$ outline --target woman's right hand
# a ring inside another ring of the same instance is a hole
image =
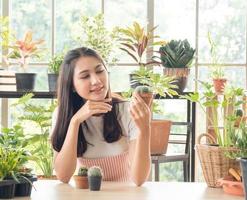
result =
[[[111,111],[112,107],[113,106],[108,103],[111,102],[111,99],[104,99],[104,101],[97,101],[87,100],[85,104],[77,111],[73,117],[73,121],[74,120],[80,123],[81,123],[93,115],[98,114],[103,114],[108,112]]]

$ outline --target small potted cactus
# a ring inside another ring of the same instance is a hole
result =
[[[246,117],[243,116],[243,112],[242,109],[237,109],[235,112],[236,119],[235,122],[234,126],[236,127],[240,127],[240,123],[243,122],[245,122]]]
[[[149,107],[151,106],[153,97],[153,92],[151,88],[151,87],[143,85],[142,86],[138,86],[135,88],[135,92],[138,93]]]
[[[101,186],[102,177],[103,177],[102,169],[100,167],[96,166],[93,166],[89,168],[88,173],[89,187],[91,191],[99,191]]]
[[[87,168],[83,166],[84,167],[80,167],[78,171],[78,175],[74,175],[74,179],[76,186],[76,188],[83,189],[87,189],[89,188],[88,183],[88,170]]]

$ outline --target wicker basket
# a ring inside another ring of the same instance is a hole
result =
[[[240,163],[235,160],[229,158],[225,156],[227,152],[233,152],[237,151],[237,149],[233,147],[220,147],[215,144],[215,140],[211,135],[207,134],[201,134],[197,139],[197,145],[195,145],[195,148],[198,154],[199,159],[201,164],[204,177],[206,182],[209,187],[220,187],[220,186],[217,182],[218,179],[223,178],[226,174],[227,176],[229,168],[233,168],[237,169],[240,168],[239,164]],[[204,136],[205,137],[210,141],[211,145],[205,144],[201,144],[201,140]]]

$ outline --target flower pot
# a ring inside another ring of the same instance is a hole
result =
[[[52,92],[56,92],[57,90],[57,84],[58,74],[48,74],[48,81],[49,91]]]
[[[241,158],[240,160],[241,170],[242,176],[242,180],[244,184],[244,193],[246,198],[247,194],[247,158]]]
[[[92,191],[99,191],[101,186],[102,177],[96,176],[90,176],[88,177],[89,185],[89,189]]]
[[[37,181],[37,177],[33,176],[34,177],[25,177],[28,178],[30,182],[29,182],[25,179],[24,178],[20,178],[19,181],[21,183],[16,183],[15,188],[15,196],[18,197],[29,196],[31,195],[32,187],[33,187],[31,183],[34,183],[32,182]]]
[[[236,181],[232,180],[231,179],[231,178],[227,176],[225,177],[223,178],[225,179],[220,179],[218,180],[219,184],[223,187],[224,192],[231,195],[244,196],[244,194],[243,183],[241,182]]]
[[[151,153],[152,155],[156,155],[165,154],[167,150],[168,143],[170,131],[172,123],[171,121],[167,120],[152,120],[151,123],[151,140],[150,145]]]
[[[188,67],[183,67],[185,68],[165,68],[163,69],[164,75],[174,77],[174,81],[173,85],[176,85],[177,87],[177,89],[173,89],[178,93],[183,93],[183,92],[187,85],[187,81],[190,70]]]
[[[4,181],[0,181],[0,199],[10,199],[14,197],[15,193],[15,181],[13,180],[2,180]]]
[[[34,73],[17,73],[15,74],[16,76],[16,87],[17,91],[28,91],[26,92],[32,91],[34,90],[35,84],[36,74]]]
[[[141,93],[139,94],[146,104],[150,107],[152,102],[153,97],[153,93]]]
[[[224,91],[225,85],[227,81],[227,80],[223,78],[218,78],[220,79],[213,79],[213,83],[216,95],[217,94],[222,94]]]
[[[80,176],[76,175],[75,174],[74,179],[76,186],[76,188],[83,189],[87,189],[89,188],[88,181],[88,177],[86,176]]]
[[[247,123],[246,122],[247,117],[246,116],[244,117],[237,117],[237,119],[235,121],[234,125],[235,127],[239,127],[241,122],[243,123]]]

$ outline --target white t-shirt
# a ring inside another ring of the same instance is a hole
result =
[[[86,152],[83,155],[84,158],[100,158],[110,156],[118,155],[128,150],[129,146],[129,141],[137,138],[138,130],[135,124],[130,115],[129,108],[129,102],[121,102],[117,104],[119,108],[118,114],[118,118],[120,125],[122,129],[123,136],[117,141],[112,143],[108,143],[104,140],[103,133],[103,116],[98,116],[100,117],[93,116],[87,119],[86,121],[88,129],[82,123],[83,132],[86,139],[88,143]],[[52,131],[55,126],[57,115],[57,109],[53,112],[52,123]]]

